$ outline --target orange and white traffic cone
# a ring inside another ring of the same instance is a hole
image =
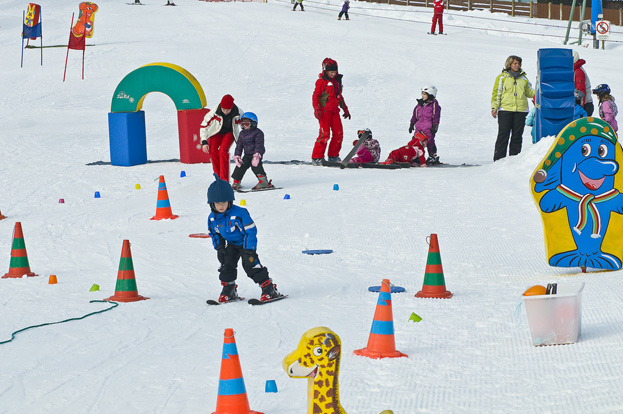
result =
[[[123,243],[116,285],[115,294],[107,299],[103,299],[106,301],[125,302],[131,302],[149,299],[150,298],[138,295],[132,258],[129,240],[124,240]]]
[[[8,218],[2,214],[0,210],[0,220],[4,219]]]
[[[173,215],[169,200],[168,193],[166,186],[165,180],[163,174],[159,178],[159,183],[158,190],[156,211],[156,215],[151,218],[151,220],[174,219],[178,218],[178,215]]]
[[[16,222],[14,227],[12,247],[9,272],[5,274],[2,278],[20,278],[25,275],[29,277],[38,276],[30,270],[29,263],[24,238],[21,225],[21,222]]]
[[[224,339],[217,400],[216,410],[213,414],[264,414],[250,409],[243,377],[240,365],[239,357],[235,341],[233,329],[227,328],[224,333]]]
[[[407,357],[409,356],[395,349],[395,344],[393,318],[391,299],[391,287],[389,279],[383,279],[378,299],[367,347],[353,352],[358,355],[376,359],[385,358]]]
[[[437,234],[431,234],[430,236],[429,249],[422,291],[416,292],[415,297],[424,298],[448,298],[452,297],[452,293],[446,289],[444,276],[438,243]]]

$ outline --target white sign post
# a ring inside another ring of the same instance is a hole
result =
[[[602,49],[606,48],[605,47],[605,40],[609,40],[610,30],[609,32],[610,26],[610,21],[602,20],[598,20],[595,25],[595,29],[596,39],[597,41],[602,40]]]

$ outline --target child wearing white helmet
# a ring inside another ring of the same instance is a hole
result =
[[[428,157],[425,164],[431,165],[440,164],[439,158],[435,141],[435,136],[439,126],[440,118],[441,108],[436,98],[437,94],[437,88],[431,85],[422,87],[421,92],[421,99],[417,99],[417,103],[413,111],[409,129],[409,133],[417,134],[419,131],[428,137],[427,147]]]

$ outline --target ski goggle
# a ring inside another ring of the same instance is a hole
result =
[[[252,124],[251,121],[242,121],[241,124],[244,127],[251,127]]]

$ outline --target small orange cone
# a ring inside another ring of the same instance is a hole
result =
[[[0,212],[0,220],[7,218],[6,216],[2,215],[1,210]]]
[[[50,275],[49,278],[49,282],[47,283],[52,284],[57,284],[57,276],[55,275]]]
[[[450,291],[446,290],[445,282],[439,248],[437,236],[436,234],[430,234],[429,250],[425,272],[425,276],[422,290],[416,293],[414,297],[425,298],[449,298],[453,295]]]
[[[407,357],[409,356],[396,350],[395,345],[393,318],[391,299],[391,294],[390,281],[387,279],[383,279],[380,292],[367,346],[366,348],[355,350],[354,354],[376,359],[384,358]]]
[[[158,190],[156,211],[156,215],[151,218],[151,220],[174,219],[180,217],[177,215],[173,215],[170,203],[166,186],[165,180],[163,174],[159,178],[159,183]]]
[[[132,258],[129,240],[124,240],[123,242],[121,255],[117,279],[116,287],[114,295],[104,300],[106,301],[125,302],[131,302],[149,299],[150,298],[138,295]]]
[[[216,411],[212,414],[264,414],[259,412],[250,410],[248,399],[246,394],[246,390],[240,365],[239,357],[235,341],[233,329],[227,328],[224,333],[224,339],[217,400]]]
[[[21,225],[21,222],[16,222],[14,227],[12,247],[9,272],[5,274],[2,278],[20,278],[25,275],[29,277],[37,276],[35,273],[31,272],[29,265],[25,243]]]

